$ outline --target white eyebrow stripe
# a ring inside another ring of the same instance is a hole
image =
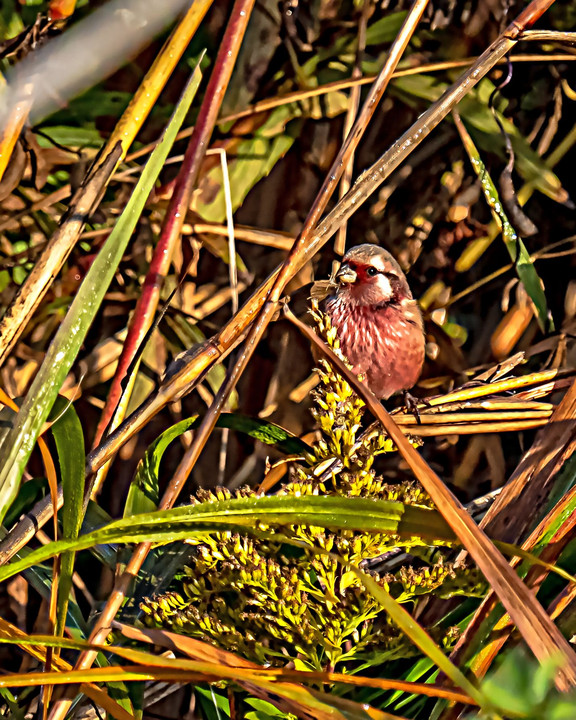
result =
[[[382,292],[383,296],[389,299],[393,296],[393,291],[389,278],[384,274],[380,274],[378,277],[378,285]]]

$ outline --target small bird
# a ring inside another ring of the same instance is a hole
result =
[[[336,293],[328,298],[325,307],[339,338],[341,349],[356,374],[364,376],[366,384],[379,399],[386,399],[399,392],[405,392],[407,406],[412,398],[406,392],[414,386],[421,374],[425,352],[425,339],[422,316],[417,303],[413,298],[405,275],[399,265],[389,252],[374,244],[362,244],[350,249],[345,255],[335,278],[337,285]]]

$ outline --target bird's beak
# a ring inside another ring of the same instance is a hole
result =
[[[339,283],[344,284],[353,284],[357,279],[357,274],[347,263],[343,263],[336,274],[336,279]]]

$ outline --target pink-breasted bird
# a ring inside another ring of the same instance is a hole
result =
[[[325,306],[333,326],[337,328],[341,349],[355,373],[364,376],[366,384],[378,398],[386,399],[398,392],[405,392],[414,386],[420,376],[424,362],[425,340],[421,311],[413,297],[405,275],[399,265],[389,252],[374,244],[363,244],[352,248],[346,253],[336,276],[338,286],[334,295],[328,299]]]

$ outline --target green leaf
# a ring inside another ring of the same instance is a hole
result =
[[[365,42],[367,46],[374,45],[380,45],[390,43],[395,39],[407,15],[406,11],[391,13],[369,25],[367,29]]]
[[[63,382],[74,362],[121,259],[151,191],[167,157],[196,92],[201,79],[201,72],[196,68],[168,125],[160,142],[152,154],[122,215],[91,266],[77,294],[48,351],[9,433],[0,449],[0,522],[17,492],[23,472],[41,430],[57,397]]]
[[[102,144],[102,137],[94,123],[86,123],[81,127],[77,127],[61,125],[46,127],[42,127],[43,132],[49,137],[37,136],[38,142],[41,147],[53,148],[55,143],[68,147],[100,147]]]
[[[59,111],[50,116],[50,122],[56,124],[70,122],[70,118],[75,118],[82,127],[104,116],[120,117],[128,105],[133,95],[125,91],[105,89],[101,86],[95,86],[67,103],[65,110]]]
[[[244,702],[255,710],[245,714],[245,720],[277,720],[280,718],[286,718],[286,714],[268,702],[262,699],[247,697]]]
[[[159,496],[159,469],[162,458],[168,446],[176,439],[189,430],[197,429],[200,425],[202,418],[196,415],[178,422],[163,432],[150,446],[139,464],[133,480],[130,486],[123,516],[128,517],[134,515],[153,511],[157,508]],[[298,438],[279,426],[269,422],[234,413],[221,413],[215,427],[231,429],[245,434],[264,443],[275,447],[288,454],[301,456],[312,451],[311,447]]]
[[[5,518],[4,525],[9,528],[24,514],[30,510],[34,504],[44,497],[49,491],[47,478],[43,477],[30,479],[22,484],[13,503],[12,504]]]
[[[230,706],[228,698],[217,692],[212,685],[208,688],[195,687],[197,697],[207,720],[223,720],[230,717]]]
[[[523,242],[510,223],[505,213],[496,188],[484,164],[472,139],[460,120],[458,127],[464,146],[474,170],[479,178],[485,198],[492,211],[494,217],[500,226],[504,242],[510,256],[515,265],[518,276],[536,309],[538,322],[544,333],[549,327],[553,331],[553,323],[548,308],[542,282],[536,271],[535,267]]]
[[[295,523],[336,529],[357,530],[367,532],[389,532],[405,537],[418,537],[453,542],[455,537],[450,527],[437,511],[390,501],[332,496],[307,496],[303,497],[274,496],[268,497],[234,499],[186,506],[120,519],[75,540],[61,540],[35,550],[25,558],[0,567],[0,582],[29,567],[69,550],[77,551],[110,542],[141,542],[145,541],[166,543],[187,539],[214,531],[249,530],[262,524],[273,525],[290,525]]]
[[[66,398],[59,397],[54,406],[54,411],[59,417],[51,428],[55,442],[59,460],[63,493],[62,520],[62,539],[74,540],[78,537],[83,519],[83,503],[85,472],[85,452],[82,426],[74,408]],[[63,553],[58,588],[56,634],[62,634],[65,626],[69,597],[71,591],[75,556],[73,552]]]

